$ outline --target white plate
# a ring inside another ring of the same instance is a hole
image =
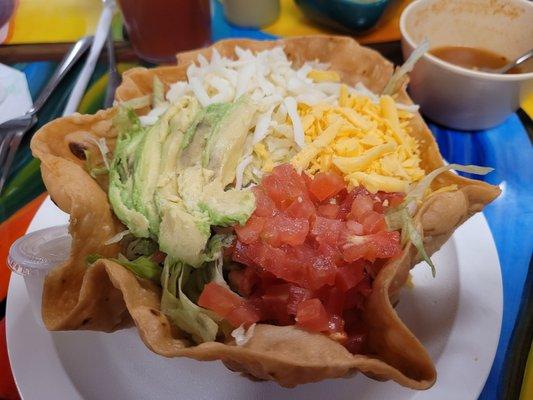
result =
[[[25,286],[22,277],[12,275],[7,304],[7,339],[9,356],[17,385],[24,400],[89,399],[301,399],[309,400],[333,397],[337,399],[432,399],[477,399],[490,370],[498,342],[502,315],[502,285],[498,255],[489,229],[483,214],[477,214],[455,232],[452,238],[433,258],[437,268],[437,278],[433,279],[427,266],[420,264],[413,271],[414,289],[404,289],[397,309],[402,318],[428,350],[436,364],[438,376],[435,386],[427,391],[414,391],[403,388],[392,382],[376,382],[360,374],[348,379],[332,380],[285,389],[272,382],[252,382],[228,371],[220,362],[201,362],[185,359],[168,359],[153,354],[144,346],[133,328],[110,334],[94,332],[61,332],[51,333],[38,326],[33,318]],[[30,226],[29,231],[65,223],[68,218],[47,199]]]

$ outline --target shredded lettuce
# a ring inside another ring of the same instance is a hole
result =
[[[107,258],[97,253],[93,253],[86,256],[85,261],[87,265],[91,265],[100,259],[107,259],[115,262],[125,267],[141,278],[147,279],[159,284],[160,282],[162,269],[160,265],[155,262],[148,257],[144,256],[139,257],[132,261],[129,260],[123,255],[119,253],[118,258]]]
[[[120,242],[123,238],[129,234],[130,234],[130,232],[129,228],[118,233],[110,238],[104,242],[104,245],[109,245],[114,244]]]
[[[109,161],[108,156],[110,152],[105,138],[103,137],[96,139],[92,136],[90,135],[86,135],[87,139],[91,142],[95,144],[101,153],[102,159],[106,169],[109,170],[110,166],[110,162]]]
[[[222,254],[223,248],[229,247],[235,239],[235,235],[229,234],[216,234],[212,236],[207,245],[205,253],[205,261],[209,262],[214,261],[219,258]]]
[[[151,95],[146,95],[139,97],[135,98],[125,101],[121,103],[121,107],[134,110],[140,109],[151,105]]]
[[[92,153],[88,150],[84,150],[85,160],[85,168],[89,173],[92,178],[96,178],[97,176],[106,174],[110,171],[105,166],[101,166],[95,165],[92,155]]]
[[[87,133],[86,139],[90,142],[96,145],[101,155],[104,166],[98,165],[94,162],[92,152],[88,150],[84,150],[85,157],[86,161],[86,168],[89,172],[92,177],[96,179],[96,176],[108,173],[110,168],[110,164],[109,157],[110,151],[107,145],[105,138],[101,137],[97,139]]]
[[[137,238],[129,243],[126,249],[126,257],[131,260],[143,255],[146,256],[150,256],[154,254],[158,249],[158,244],[153,240],[149,238]]]
[[[424,39],[415,49],[404,63],[404,64],[397,68],[389,80],[387,84],[384,89],[382,94],[387,95],[392,95],[398,90],[401,83],[403,77],[411,71],[414,67],[417,61],[428,51],[429,47],[429,42],[427,38]]]
[[[94,263],[98,260],[104,257],[99,254],[95,253],[93,253],[86,256],[85,261],[87,265],[90,265]]]
[[[397,230],[401,229],[402,241],[403,246],[408,240],[417,248],[419,256],[431,267],[433,278],[436,274],[436,268],[427,253],[424,247],[422,234],[418,231],[413,220],[413,216],[417,210],[418,204],[423,198],[427,190],[435,178],[442,173],[451,169],[480,175],[484,175],[492,171],[494,168],[469,165],[449,164],[434,170],[424,177],[407,195],[403,203],[396,209],[391,210],[387,213],[386,218],[389,229],[393,230]]]
[[[428,174],[408,193],[404,202],[410,208],[410,212],[413,214],[416,209],[409,205],[412,203],[416,204],[423,199],[424,195],[431,184],[436,177],[445,171],[453,169],[458,171],[481,175],[485,175],[492,171],[494,168],[471,165],[449,164],[432,171]]]
[[[152,107],[154,108],[160,105],[165,102],[165,86],[161,80],[157,75],[154,75],[154,78],[152,88]]]
[[[162,270],[159,264],[158,264],[146,256],[141,256],[131,261],[127,259],[123,254],[119,254],[118,259],[109,259],[114,261],[127,268],[139,277],[153,281],[155,283],[159,283],[161,278],[161,274]]]
[[[424,245],[421,233],[417,229],[412,218],[407,209],[408,208],[403,208],[400,212],[403,223],[402,234],[402,242],[408,240],[415,246],[418,251],[418,255],[430,266],[433,278],[436,276],[436,270],[435,266],[426,251]]]
[[[161,275],[161,284],[163,291],[161,302],[161,309],[171,320],[175,325],[191,335],[192,339],[197,343],[207,342],[215,340],[219,329],[218,324],[213,318],[212,313],[200,307],[190,300],[184,292],[184,287],[191,282],[191,273],[193,268],[179,261],[172,261],[168,256],[164,263],[163,271]]]

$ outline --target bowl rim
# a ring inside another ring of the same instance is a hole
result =
[[[443,60],[427,52],[421,57],[426,59],[430,62],[450,71],[462,75],[474,78],[498,81],[521,81],[533,79],[533,72],[514,74],[501,74],[477,71],[456,65]],[[399,23],[402,39],[406,41],[411,47],[416,48],[416,44],[407,29],[406,20],[409,14],[416,8],[422,4],[431,2],[436,0],[413,0],[403,11],[400,17],[400,23]],[[526,0],[514,0],[515,2],[519,2],[531,7],[533,7],[533,3]]]

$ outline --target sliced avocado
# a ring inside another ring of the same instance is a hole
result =
[[[197,101],[187,98],[169,108],[161,117],[156,124],[149,129],[137,150],[134,168],[133,201],[134,207],[148,219],[150,232],[154,237],[158,235],[161,218],[158,205],[159,199],[156,190],[165,178],[172,180],[172,168],[176,166],[176,160],[179,156],[181,143],[185,132],[192,122],[199,109]]]
[[[204,188],[202,199],[199,204],[200,210],[206,212],[212,225],[221,226],[230,226],[236,223],[244,225],[255,209],[255,198],[252,192],[248,190],[239,190],[231,189],[224,191],[219,181],[213,181]]]
[[[182,204],[170,202],[167,202],[162,212],[162,219],[159,234],[159,245],[161,250],[173,258],[184,262],[192,266],[197,267],[204,262],[203,253],[210,235],[210,224],[206,217],[200,214],[194,215],[188,212]]]
[[[183,151],[180,161],[180,169],[184,169],[188,167],[196,165],[202,162],[202,158],[209,139],[219,127],[221,123],[226,117],[235,107],[233,103],[219,103],[210,105],[199,112],[185,134],[181,147]]]
[[[244,224],[255,208],[254,196],[250,191],[224,190],[235,179],[235,169],[242,152],[255,108],[245,99],[232,103],[212,105],[202,110],[195,99],[191,98],[180,104],[171,106],[155,125],[144,130],[133,112],[129,117],[117,144],[113,166],[110,196],[117,216],[124,221],[137,237],[157,237],[161,249],[174,259],[195,267],[199,266],[206,260],[205,249],[211,233],[211,225],[227,226],[237,223]]]
[[[195,212],[199,210],[198,205],[202,198],[203,188],[211,179],[213,175],[212,171],[204,169],[199,164],[194,166],[188,167],[181,171],[178,177],[178,192],[189,212]]]
[[[220,119],[214,127],[207,141],[202,157],[202,165],[206,168],[213,170],[224,188],[235,180],[235,172],[238,162],[241,157],[246,139],[253,116],[256,110],[247,98],[241,98],[236,103],[232,103],[230,108],[224,109],[224,116]]]
[[[235,103],[215,104],[209,106],[199,113],[186,135],[189,135],[190,139],[180,158],[180,169],[178,181],[178,191],[186,207],[189,212],[202,212],[208,216],[211,225],[227,226],[236,222],[243,223],[248,219],[255,207],[255,203],[253,195],[247,191],[223,190],[235,179],[235,169],[241,156],[253,114],[255,110],[246,99],[242,99]],[[189,132],[194,128],[194,133]]]
[[[118,131],[118,136],[116,144],[112,164],[109,173],[109,187],[108,194],[110,202],[114,212],[117,216],[130,230],[137,237],[149,237],[148,219],[141,213],[136,210],[133,205],[133,175],[136,150],[146,133],[146,129],[143,129],[136,114],[131,110],[120,108],[118,113],[114,120],[114,124]]]
[[[144,137],[142,142],[137,150],[134,168],[133,199],[133,206],[148,219],[150,232],[156,237],[159,230],[160,218],[159,211],[156,205],[154,193],[156,189],[160,173],[160,168],[162,161],[162,154],[163,150],[162,145],[165,142],[170,130],[170,122],[180,109],[176,106],[171,106],[163,116],[159,119],[157,123],[150,128]]]
[[[186,97],[180,101],[181,108],[186,111],[177,113],[170,121],[170,133],[162,145],[161,160],[160,169],[156,192],[156,204],[163,198],[171,198],[176,197],[178,192],[177,179],[177,174],[178,162],[182,149],[181,148],[185,134],[193,122],[200,109],[198,101],[194,98]]]

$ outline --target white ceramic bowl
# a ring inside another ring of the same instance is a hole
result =
[[[402,51],[406,59],[425,36],[429,39],[430,49],[445,46],[467,46],[489,50],[512,60],[533,47],[533,3],[526,0],[416,0],[407,7],[401,15],[400,28],[402,35]],[[533,72],[507,75],[487,73],[466,69],[444,61],[430,54],[426,53],[419,61],[410,75],[410,93],[414,101],[420,105],[423,113],[436,122],[455,129],[470,130],[486,129],[499,124],[519,108],[520,100],[533,94]]]

